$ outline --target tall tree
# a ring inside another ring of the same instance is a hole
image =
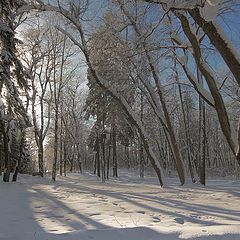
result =
[[[1,69],[0,74],[0,83],[1,105],[1,113],[0,120],[1,128],[3,136],[5,159],[5,167],[3,178],[4,181],[8,182],[10,177],[11,165],[10,161],[9,152],[11,150],[9,140],[7,139],[11,139],[12,129],[12,122],[14,117],[22,117],[25,122],[26,127],[30,122],[28,118],[18,90],[18,87],[27,92],[28,87],[26,77],[26,73],[17,55],[16,47],[19,42],[15,37],[15,31],[21,21],[22,17],[21,15],[16,16],[15,14],[17,10],[23,6],[25,2],[23,1],[16,1],[8,0],[6,1],[1,1],[0,4],[0,51],[1,55],[0,66]],[[7,91],[2,91],[4,87]],[[3,105],[3,99],[6,102]]]

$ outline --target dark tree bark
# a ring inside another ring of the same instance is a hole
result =
[[[25,135],[24,130],[21,129],[21,137],[19,149],[19,154],[17,162],[17,167],[16,165],[15,171],[13,175],[12,181],[15,182],[17,181],[17,177],[19,172],[20,166],[21,168],[22,157],[24,157],[24,147]]]
[[[205,107],[205,103],[202,99],[200,105],[200,110],[202,113],[202,119],[200,129],[201,127],[201,140],[202,138],[201,147],[201,156],[199,170],[200,179],[200,183],[204,185],[205,187],[206,183],[206,147],[207,142],[206,127],[206,116]]]
[[[139,136],[139,152],[140,168],[140,177],[143,178],[144,178],[144,170],[145,166],[144,161],[144,153],[143,142],[141,138],[141,136]],[[141,107],[140,112],[140,118],[143,125],[143,110],[144,112],[143,106],[144,108],[143,103],[143,94],[141,91],[141,97],[140,106],[141,104],[140,109]]]
[[[63,155],[63,120],[61,116],[60,127],[60,154],[59,152],[60,156],[60,167],[59,165],[60,171],[60,176],[64,175],[63,174],[63,163],[64,165],[63,160],[64,162]],[[62,107],[61,108],[62,110]]]
[[[10,158],[8,146],[8,131],[9,131],[8,126],[6,130],[5,128],[5,125],[2,120],[1,123],[1,128],[3,136],[3,140],[4,156],[4,168],[3,181],[5,182],[9,182],[10,178],[11,166],[10,162]]]
[[[107,165],[107,179],[109,179],[110,165],[111,151],[111,141],[112,143],[111,138],[112,138],[111,135],[113,134],[110,134],[110,137],[108,146],[108,150]]]
[[[115,116],[113,117],[112,128],[112,140],[113,154],[112,159],[113,157],[113,177],[118,177],[118,170],[117,153],[117,138],[116,134],[117,136],[116,128],[116,124],[115,120],[116,122]]]
[[[98,178],[99,177],[101,177],[101,173],[100,158],[100,151],[99,136],[97,135],[95,142],[95,148],[94,146],[95,154],[95,161],[97,173]]]

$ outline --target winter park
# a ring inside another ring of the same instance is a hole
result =
[[[201,240],[240,240],[240,36],[240,0],[0,0],[0,224],[0,240],[174,240],[178,239]]]

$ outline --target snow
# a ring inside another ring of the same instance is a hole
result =
[[[0,31],[3,32],[11,34],[14,34],[14,31],[10,28],[8,26],[1,18],[0,21]]]
[[[4,105],[1,94],[0,97],[0,117],[3,118],[4,114]]]
[[[200,8],[200,12],[203,18],[207,21],[214,21],[216,18],[218,14],[219,10],[223,3],[223,1],[221,0],[209,0],[205,2],[204,7]]]
[[[83,175],[73,174],[67,177],[61,177],[55,184],[49,179],[24,175],[20,175],[18,183],[0,183],[0,240],[30,240],[34,239],[41,240],[53,239],[64,240],[85,240],[90,239],[107,240],[111,239],[118,240],[124,240],[129,239],[133,240],[188,239],[226,239],[231,240],[240,238],[240,181],[225,179],[208,180],[208,186],[204,188],[198,185],[188,184],[184,187],[179,187],[176,178],[167,178],[167,188],[160,188],[155,177],[148,177],[143,180],[127,172],[120,172],[120,178],[104,183],[94,176],[88,173]]]
[[[224,31],[222,27],[217,21],[213,21],[213,23],[214,25],[217,30],[217,32],[227,45],[227,46],[230,50],[231,52],[237,60],[238,61],[240,62],[239,49],[236,48],[232,43],[232,42]]]

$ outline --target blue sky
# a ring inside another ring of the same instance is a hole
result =
[[[234,45],[235,47],[240,48],[240,0],[238,5],[237,3],[234,8],[229,12],[222,15],[224,16],[219,16],[217,20],[218,20],[218,22],[222,27],[225,32]]]

